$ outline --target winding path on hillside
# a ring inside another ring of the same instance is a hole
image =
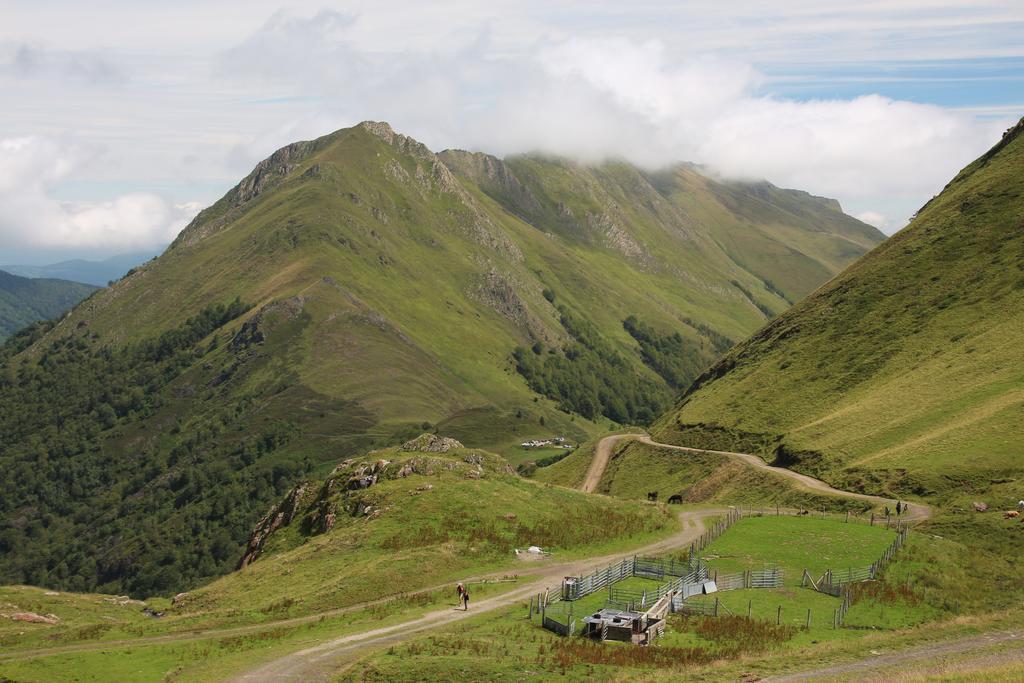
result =
[[[622,434],[607,437],[601,440],[595,449],[595,454],[585,479],[580,489],[586,492],[595,492],[608,464],[615,446],[625,440],[634,440],[654,447],[694,454],[710,454],[722,456],[738,461],[748,466],[794,481],[800,488],[817,493],[834,496],[862,500],[877,505],[895,506],[897,500],[878,496],[837,489],[823,481],[789,469],[770,465],[758,456],[744,453],[693,448],[657,442],[645,434]],[[903,521],[921,521],[933,515],[931,507],[916,501],[911,507],[910,513],[903,517]]]
[[[474,603],[472,613],[449,609],[436,610],[408,622],[341,637],[291,654],[258,667],[233,679],[238,683],[270,681],[313,681],[329,679],[345,661],[358,656],[367,650],[392,645],[431,629],[461,621],[471,615],[516,604],[550,586],[559,584],[564,576],[581,575],[621,558],[615,555],[549,566],[540,577],[504,594]],[[595,492],[616,445],[626,440],[636,440],[652,446],[690,453],[710,453],[735,459],[753,468],[765,470],[794,481],[801,487],[815,492],[867,501],[877,505],[895,505],[896,501],[882,497],[837,489],[815,478],[786,469],[770,466],[757,456],[741,453],[695,449],[656,442],[645,434],[622,434],[605,437],[597,444],[592,462],[581,488],[585,492]],[[720,508],[684,512],[679,515],[681,530],[671,537],[637,550],[636,554],[656,554],[688,546],[705,531],[705,518],[723,515],[727,510]],[[931,516],[931,508],[916,502],[906,520],[919,521]]]
[[[469,612],[448,607],[432,611],[416,619],[402,623],[336,638],[326,642],[285,656],[255,668],[230,680],[239,683],[290,681],[329,681],[347,660],[360,656],[367,650],[388,646],[408,639],[428,630],[455,623],[491,610],[514,606],[549,588],[558,589],[564,577],[584,575],[634,554],[658,554],[687,547],[706,531],[705,518],[723,516],[729,511],[724,508],[710,508],[698,511],[687,511],[679,513],[680,530],[669,537],[636,549],[627,555],[622,553],[583,560],[547,565],[538,577],[509,592],[473,603]]]
[[[487,611],[516,605],[547,588],[557,588],[565,576],[585,574],[622,559],[626,554],[622,553],[567,562],[536,565],[518,573],[528,580],[512,590],[474,603],[468,612],[447,608],[437,609],[405,622],[336,638],[268,662],[232,679],[237,682],[274,681],[309,681],[328,680],[346,663],[362,655],[365,651],[391,645],[409,639],[425,631],[454,623]],[[734,459],[754,468],[768,471],[796,482],[800,487],[819,493],[863,500],[879,505],[895,505],[895,500],[837,489],[821,481],[788,469],[770,466],[757,456],[741,453],[697,449],[656,442],[645,434],[620,434],[606,437],[597,444],[591,464],[581,488],[585,492],[595,492],[616,446],[626,440],[636,440],[651,446],[689,453],[709,453]],[[384,599],[303,617],[232,628],[155,636],[130,640],[60,646],[0,654],[0,660],[47,656],[78,651],[193,641],[252,633],[283,626],[292,626],[330,616],[361,610],[390,599]],[[633,550],[627,554],[659,554],[687,547],[706,530],[705,519],[725,515],[727,508],[714,507],[696,511],[684,511],[679,514],[680,530],[669,537]],[[919,521],[928,518],[932,511],[928,506],[916,502],[906,520]]]

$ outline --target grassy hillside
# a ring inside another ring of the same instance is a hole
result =
[[[22,586],[0,587],[0,675],[21,681],[96,680],[219,680],[252,666],[257,661],[350,632],[375,628],[453,604],[455,581],[467,581],[475,601],[519,586],[524,573],[578,557],[629,550],[677,530],[677,522],[670,511],[533,483],[516,476],[506,460],[490,452],[457,446],[441,452],[429,436],[406,448],[381,449],[341,462],[325,479],[303,480],[279,501],[250,539],[261,550],[243,568],[173,600],[161,598],[142,603],[112,596],[60,593]],[[512,550],[537,543],[553,554],[545,560],[519,560]],[[82,649],[45,657],[19,656],[23,651],[70,644]],[[27,612],[50,616],[50,624],[9,621],[8,615]],[[375,480],[365,488],[350,488],[350,482],[368,475]],[[142,613],[144,607],[164,613],[157,619]],[[190,642],[208,629],[214,629],[202,640]]]
[[[798,469],[822,475],[840,485],[908,495],[979,495],[1022,474],[1020,426],[1024,421],[1024,349],[1018,341],[1024,322],[1024,122],[1011,129],[995,148],[962,171],[921,210],[909,226],[732,351],[699,378],[675,410],[655,427],[659,439],[684,444],[753,449]]]
[[[14,275],[0,270],[0,343],[15,332],[35,322],[57,317],[70,309],[97,289],[90,285],[58,279],[31,279]]]
[[[406,592],[504,568],[515,569],[514,549],[538,545],[564,560],[583,547],[591,551],[639,541],[672,528],[674,522],[668,510],[593,497],[567,489],[539,485],[519,478],[504,459],[489,452],[459,447],[443,453],[385,449],[341,463],[326,480],[301,484],[277,507],[290,522],[263,537],[272,524],[258,527],[253,537],[262,548],[245,568],[189,594],[179,608],[184,611],[236,610],[240,604],[256,613],[269,605],[287,602],[289,615],[334,608],[379,598],[383,591]],[[359,476],[375,476],[375,483],[366,489],[348,489]]]
[[[0,470],[6,493],[0,504],[0,582],[168,595],[230,570],[257,517],[300,477],[325,475],[337,460],[432,429],[509,456],[523,439],[562,435],[577,443],[617,422],[647,423],[668,406],[674,395],[717,355],[882,238],[878,232],[846,216],[827,200],[773,187],[718,183],[685,166],[654,175],[617,162],[589,168],[558,159],[522,157],[507,161],[456,152],[439,155],[381,123],[367,123],[277,151],[186,228],[165,253],[84,302],[62,321],[17,336],[0,355]],[[766,242],[777,246],[775,260],[762,260]]]

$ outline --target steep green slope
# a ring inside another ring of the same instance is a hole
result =
[[[674,524],[669,511],[588,496],[572,490],[539,485],[517,477],[504,458],[432,435],[425,435],[399,448],[381,450],[340,463],[325,480],[298,484],[257,526],[243,557],[243,568],[179,599],[177,609],[183,612],[236,610],[241,605],[256,613],[267,606],[287,600],[290,614],[319,611],[377,599],[386,594],[414,591],[467,575],[526,566],[526,561],[515,559],[514,549],[538,545],[565,560],[581,548],[610,549],[625,541],[638,543],[653,534],[667,532]]]
[[[13,333],[37,321],[50,319],[61,315],[97,289],[93,286],[76,282],[54,279],[32,279],[16,276],[0,270],[0,343]]]
[[[658,438],[683,444],[759,451],[781,463],[826,477],[840,485],[891,491],[896,494],[979,493],[1020,476],[1024,413],[1024,350],[1019,341],[1024,319],[1024,121],[1009,131],[995,148],[962,171],[921,210],[909,226],[732,351],[697,380],[675,410],[655,426]]]
[[[230,570],[254,520],[299,477],[323,474],[339,459],[434,428],[467,444],[510,455],[524,438],[559,434],[581,441],[614,422],[646,423],[668,406],[674,393],[723,351],[816,284],[882,237],[824,200],[767,186],[723,185],[685,167],[653,175],[617,162],[589,168],[562,160],[522,157],[505,164],[488,156],[453,152],[439,155],[382,123],[367,123],[277,151],[186,228],[165,253],[84,302],[62,321],[17,336],[0,353],[0,485],[0,582],[167,594]],[[764,239],[781,245],[775,266],[758,256]],[[513,196],[504,195],[478,166],[505,178]]]
[[[49,624],[19,622],[0,617],[0,680],[139,680],[164,680],[170,671],[181,680],[222,680],[251,668],[259,660],[297,650],[344,635],[413,619],[425,612],[450,608],[455,603],[454,585],[466,581],[474,604],[537,580],[530,572],[552,572],[551,565],[612,553],[624,553],[679,531],[673,513],[657,506],[612,500],[558,487],[543,486],[516,476],[508,462],[499,456],[427,434],[397,448],[380,449],[341,462],[323,479],[301,481],[275,505],[253,532],[244,567],[187,594],[150,600],[146,606],[161,613],[161,619],[144,615],[140,602],[109,596],[51,592],[22,586],[0,587],[0,616],[22,611],[52,616]],[[72,650],[46,657],[19,657],[19,652],[73,643]],[[513,550],[539,543],[550,555],[516,555]],[[191,642],[195,634],[205,632],[203,641]]]

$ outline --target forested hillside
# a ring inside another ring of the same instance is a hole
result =
[[[0,343],[15,332],[36,321],[47,320],[59,316],[96,290],[95,286],[57,279],[33,279],[17,276],[0,270]]]

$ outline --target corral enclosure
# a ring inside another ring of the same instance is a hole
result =
[[[874,525],[855,519],[755,513],[743,518],[735,508],[683,555],[657,559],[631,558],[588,576],[569,579],[560,600],[547,606],[543,623],[556,632],[575,635],[583,630],[583,619],[605,608],[643,611],[668,591],[678,591],[673,610],[681,615],[715,617],[743,617],[797,629],[804,634],[830,629],[835,638],[855,600],[848,588],[855,581],[878,576],[902,545],[905,535],[882,524]],[[667,643],[692,643],[687,617],[676,617],[667,634]],[[672,576],[649,576],[646,566],[660,562],[665,566],[684,567]],[[857,623],[863,623],[865,615],[860,615]]]
[[[766,564],[782,568],[786,585],[799,585],[802,573],[805,568],[816,578],[828,569],[837,570],[869,565],[879,557],[896,536],[896,532],[881,525],[873,526],[858,522],[847,523],[839,519],[808,516],[778,515],[767,513],[762,516],[745,517],[742,522],[733,526],[707,549],[702,558],[710,568],[724,574],[764,568]]]

